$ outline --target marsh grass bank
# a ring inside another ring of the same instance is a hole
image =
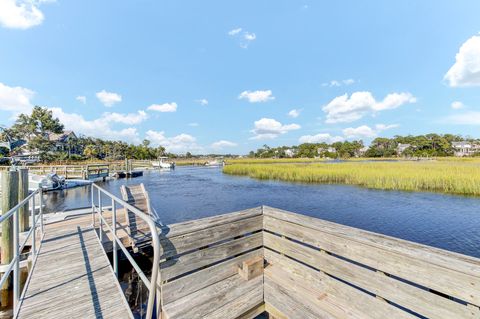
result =
[[[339,163],[283,164],[276,163],[272,164],[234,164],[225,166],[222,172],[232,175],[238,175],[267,180],[266,179],[294,182],[310,183],[343,184],[354,185],[376,189],[414,191],[426,191],[465,195],[471,195],[480,196],[480,163],[476,161],[428,161],[410,162],[406,161],[394,162],[343,162]]]

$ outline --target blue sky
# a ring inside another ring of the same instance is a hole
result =
[[[460,134],[480,137],[480,1],[240,1],[94,1],[38,0],[30,1],[0,0],[0,124],[11,125],[17,112],[28,112],[33,105],[47,106],[70,128],[78,133],[133,142],[147,138],[173,152],[205,153],[210,152],[243,154],[264,144],[272,146],[314,142],[361,139],[368,143],[375,137],[435,132]]]

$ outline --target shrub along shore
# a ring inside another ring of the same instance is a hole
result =
[[[264,180],[268,179],[293,182],[354,185],[377,189],[391,190],[440,192],[454,194],[480,196],[480,161],[475,161],[445,160],[441,161],[434,161],[360,162],[321,163],[299,164],[290,163],[256,164],[248,164],[236,163],[228,165],[222,171],[227,174],[246,176]]]

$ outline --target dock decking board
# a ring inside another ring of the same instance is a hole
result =
[[[18,315],[18,319],[27,318],[132,318],[133,317],[106,255],[95,233],[85,218],[81,218],[45,226],[46,233],[35,265],[22,297]]]

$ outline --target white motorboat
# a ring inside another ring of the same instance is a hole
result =
[[[29,176],[29,189],[36,189],[41,188],[45,191],[64,189],[76,187],[81,186],[89,185],[93,182],[88,180],[74,179],[70,179],[66,180],[63,176],[60,176],[54,173],[47,174],[46,176],[43,176],[30,173]]]
[[[225,164],[225,163],[223,159],[214,159],[216,160],[208,161],[205,163],[205,166],[213,167],[217,167],[224,166]]]
[[[154,168],[163,169],[174,169],[175,167],[175,163],[173,162],[168,162],[165,160],[169,158],[166,157],[159,157],[159,160],[157,161],[152,161],[152,165]]]

